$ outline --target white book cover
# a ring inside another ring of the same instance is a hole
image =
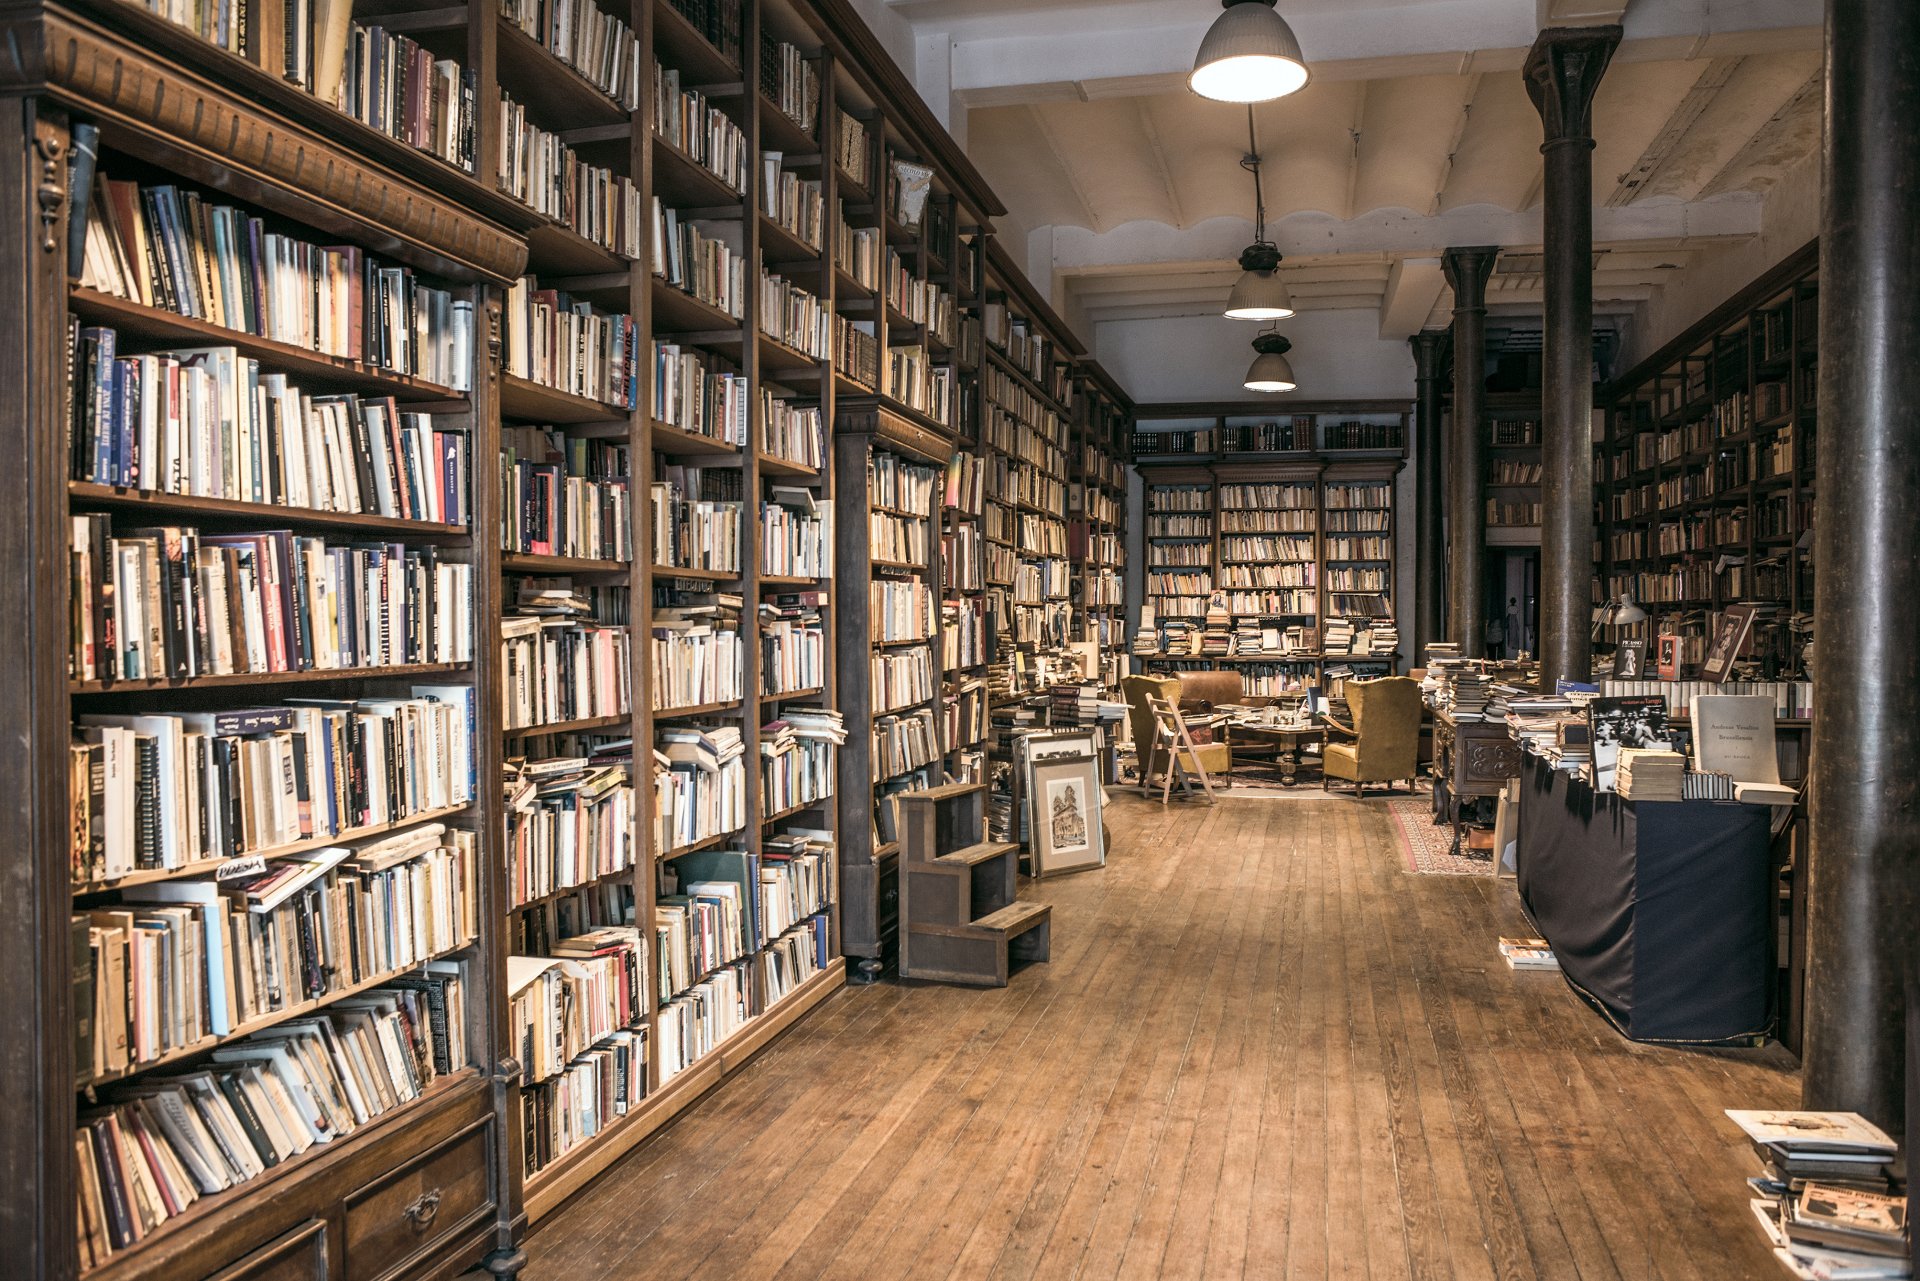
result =
[[[1765,695],[1696,694],[1689,701],[1695,771],[1729,774],[1737,783],[1780,784],[1775,743],[1775,700]]]

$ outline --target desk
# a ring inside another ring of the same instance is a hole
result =
[[[1774,1004],[1774,876],[1770,855],[1771,808],[1730,802],[1631,802],[1593,787],[1529,754],[1523,767],[1517,862],[1519,896],[1537,931],[1552,945],[1568,983],[1622,1034],[1632,1040],[1676,1044],[1747,1044],[1765,1036],[1772,1027]]]
[[[1433,714],[1433,802],[1436,819],[1444,815],[1451,824],[1454,854],[1458,854],[1463,832],[1461,801],[1468,798],[1497,796],[1520,771],[1521,747],[1511,736],[1504,721],[1457,721],[1448,713],[1436,710]]]
[[[1325,728],[1311,725],[1297,728],[1251,723],[1229,723],[1225,729],[1230,756],[1251,755],[1256,752],[1271,752],[1283,786],[1291,787],[1296,784],[1298,774],[1304,770],[1318,772],[1320,767],[1315,761],[1303,758],[1303,748],[1313,744],[1325,744]]]

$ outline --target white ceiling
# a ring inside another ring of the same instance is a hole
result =
[[[1239,166],[1248,146],[1247,109],[1201,100],[1183,87],[1194,47],[1219,7],[1210,0],[889,0],[916,31],[918,79],[1010,209],[1003,230],[1030,235],[1029,269],[1077,323],[1215,313],[1252,231],[1253,179]],[[1540,245],[1541,127],[1519,71],[1540,22],[1617,18],[1623,6],[1603,0],[1280,0],[1315,74],[1306,90],[1255,111],[1271,235],[1287,255],[1285,275],[1300,310],[1373,308],[1385,339],[1444,322],[1449,299],[1436,258],[1447,245],[1494,244],[1508,248],[1489,295],[1495,311],[1539,310],[1540,280],[1523,252]],[[1696,260],[1758,233],[1765,193],[1819,142],[1820,0],[1635,0],[1624,9],[1626,36],[1595,101],[1596,301],[1601,311],[1631,309]]]

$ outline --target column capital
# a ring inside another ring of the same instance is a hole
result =
[[[1456,314],[1468,310],[1484,310],[1485,288],[1500,251],[1498,246],[1449,247],[1442,254],[1443,273],[1454,294],[1454,310]]]
[[[1541,31],[1526,58],[1523,74],[1527,90],[1542,119],[1545,135],[1542,150],[1561,142],[1591,141],[1591,107],[1594,95],[1623,33],[1620,25],[1552,28]]]
[[[1411,335],[1408,340],[1416,363],[1416,381],[1423,382],[1438,380],[1441,370],[1441,355],[1443,344],[1450,336],[1447,330],[1424,330]]]

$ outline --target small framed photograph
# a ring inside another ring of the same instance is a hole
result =
[[[1039,877],[1105,866],[1105,838],[1103,822],[1103,795],[1098,775],[1097,759],[1092,755],[1050,757],[1034,763],[1032,768],[1030,856],[1033,876]]]

